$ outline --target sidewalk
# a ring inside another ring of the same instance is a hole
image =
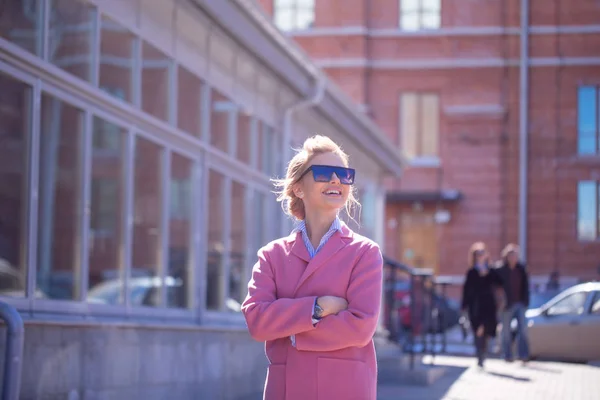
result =
[[[508,364],[501,360],[492,359],[487,361],[485,371],[480,371],[475,365],[475,359],[471,357],[447,356],[438,356],[435,360],[435,364],[449,367],[447,374],[430,387],[399,385],[380,385],[378,400],[479,400],[483,398],[489,400],[594,400],[600,399],[600,368],[594,366],[551,362],[531,362],[525,366],[517,362]]]

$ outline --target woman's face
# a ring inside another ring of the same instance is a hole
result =
[[[296,195],[303,200],[306,211],[318,210],[322,212],[336,212],[345,206],[347,200],[351,189],[351,185],[341,184],[338,176],[334,172],[328,182],[315,182],[313,172],[309,171],[296,185],[294,189]],[[345,167],[342,159],[336,153],[324,153],[315,156],[305,168],[305,170],[314,165],[322,165],[338,167]]]
[[[475,262],[476,265],[484,264],[485,262],[486,255],[485,250],[476,250],[474,254]]]

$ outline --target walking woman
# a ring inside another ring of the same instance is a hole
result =
[[[496,271],[490,268],[488,260],[488,254],[484,243],[480,242],[476,242],[471,246],[468,257],[469,267],[463,289],[462,306],[463,313],[467,311],[474,337],[475,348],[479,367],[483,367],[484,362],[487,350],[488,338],[496,336],[497,320],[497,316],[496,297],[495,290],[501,283]]]
[[[253,269],[247,295],[242,308],[251,336],[256,340],[266,342],[266,353],[269,363],[264,391],[264,400],[297,400],[316,399],[339,400],[376,400],[376,356],[372,339],[378,320],[382,291],[382,257],[379,247],[373,242],[353,232],[339,218],[340,210],[358,205],[353,195],[355,171],[348,166],[348,157],[336,143],[324,136],[315,136],[306,140],[302,148],[289,163],[285,179],[276,182],[280,190],[278,200],[283,202],[286,213],[295,218],[298,224],[289,236],[273,241],[258,251],[258,260]]]

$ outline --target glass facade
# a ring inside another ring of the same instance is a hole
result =
[[[271,216],[275,201],[267,178],[280,173],[280,133],[203,80],[199,74],[179,64],[177,60],[85,1],[40,0],[36,1],[7,0],[0,16],[0,48],[9,55],[0,62],[0,243],[0,297],[29,299],[28,308],[54,312],[187,317],[192,321],[204,312],[238,312],[246,292],[246,285],[258,248],[281,234],[277,220]],[[39,76],[23,70],[17,62],[33,54],[38,57],[37,64],[45,72]],[[125,110],[115,110],[115,99],[135,109],[130,117]],[[207,153],[218,153],[227,161],[213,162]]]

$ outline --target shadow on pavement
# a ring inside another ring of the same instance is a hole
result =
[[[489,375],[491,375],[497,377],[508,379],[510,379],[523,382],[529,382],[532,380],[528,377],[523,377],[515,375],[510,374],[506,374],[498,372],[490,371],[486,370],[485,372]]]
[[[557,369],[544,367],[538,365],[534,365],[528,364],[521,367],[526,370],[530,370],[542,372],[546,372],[551,373],[560,374],[563,372]]]
[[[400,383],[396,384],[388,383],[379,385],[378,390],[378,400],[438,400],[443,398],[450,388],[462,375],[468,368],[461,366],[446,366],[447,373],[432,385],[428,386],[409,385]]]

